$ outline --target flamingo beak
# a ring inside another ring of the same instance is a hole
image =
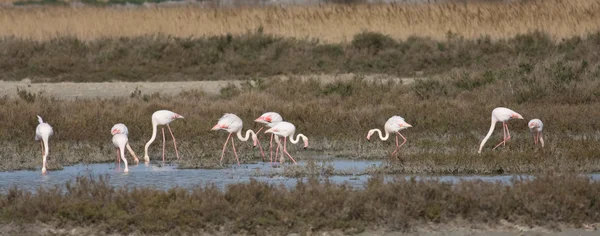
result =
[[[221,127],[220,126],[219,124],[215,124],[217,125],[213,126],[211,130],[217,130]]]
[[[413,126],[407,123],[405,123],[405,126],[407,127],[411,127]]]
[[[260,122],[264,120],[262,117],[260,117],[254,120],[256,122]]]

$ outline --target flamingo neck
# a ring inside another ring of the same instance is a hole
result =
[[[47,159],[49,152],[48,139],[50,138],[46,135],[44,135],[43,134],[42,139],[44,146],[43,164],[43,169],[46,169],[47,163]]]
[[[125,169],[128,169],[128,165],[127,160],[125,157],[125,147],[127,143],[123,144],[125,145],[119,145],[120,152],[121,156],[120,156],[124,163],[125,167]]]
[[[252,135],[252,139],[255,140],[256,140],[256,133],[250,129],[246,131],[245,136],[246,137],[242,136],[242,131],[241,129],[237,132],[237,136],[240,141],[247,141],[250,137],[250,135]]]
[[[492,116],[491,125],[489,130],[487,134],[483,140],[482,141],[479,148],[478,153],[481,153],[483,147],[492,134],[495,128],[495,126],[498,121],[495,117]]]
[[[146,143],[145,148],[145,153],[144,158],[147,163],[149,161],[148,150],[148,149],[151,144],[155,139],[157,134],[157,123],[154,121],[152,121],[152,128],[153,128],[152,132],[152,136],[150,140]]]
[[[301,137],[304,143],[304,147],[307,147],[308,145],[308,139],[305,135],[301,134],[296,135],[295,139],[294,140],[294,135],[292,135],[294,134],[290,135],[290,142],[294,144],[297,144],[299,141]]]
[[[385,141],[390,137],[389,132],[385,131],[385,136],[382,135],[382,131],[379,129],[373,129],[370,131],[378,133],[379,138],[383,141]]]

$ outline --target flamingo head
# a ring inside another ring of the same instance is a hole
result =
[[[412,127],[413,126],[405,122],[401,122],[398,124],[401,129]]]
[[[367,137],[366,137],[369,142],[370,142],[370,138],[374,132],[373,130],[370,130],[367,135]]]
[[[111,131],[112,136],[113,135],[117,134],[121,132],[119,129],[114,129],[112,130]]]
[[[179,114],[175,114],[172,116],[172,120],[179,119],[183,119],[185,118],[181,115]]]
[[[521,115],[517,113],[513,113],[511,116],[511,119],[524,119]]]

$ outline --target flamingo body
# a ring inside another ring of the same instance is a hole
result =
[[[119,124],[115,124],[111,129],[111,133],[112,135],[119,134],[123,134],[128,136],[128,130],[127,126],[121,123],[117,123]]]
[[[528,126],[530,130],[534,136],[534,144],[540,143],[543,148],[544,146],[544,141],[542,136],[543,126],[544,126],[542,121],[539,119],[533,119],[528,122]]]
[[[259,117],[260,118],[255,119],[255,122],[261,123],[266,125],[268,127],[272,127],[278,123],[283,121],[283,119],[281,115],[275,112],[267,112],[263,114]]]
[[[49,140],[49,137],[53,135],[53,129],[48,123],[44,122],[42,118],[39,115],[37,116],[39,124],[37,125],[36,130],[35,141],[40,141],[42,148],[42,156],[43,160],[42,173],[45,174],[47,173],[46,166],[47,161],[47,157],[49,153],[49,148],[48,144]]]
[[[152,118],[152,125],[153,131],[151,139],[146,143],[145,148],[145,154],[144,156],[145,162],[149,162],[148,149],[151,144],[155,140],[157,132],[157,125],[166,125],[168,128],[172,136],[175,149],[178,160],[179,156],[176,144],[176,141],[174,136],[169,125],[173,121],[177,119],[185,119],[182,115],[176,113],[168,110],[160,110],[153,113]],[[162,128],[163,140],[163,163],[164,161],[164,128]]]
[[[117,123],[119,124],[115,124],[111,129],[111,133],[114,137],[115,134],[123,134],[127,136],[128,136],[128,130],[127,126],[121,123]],[[139,160],[137,156],[133,150],[128,142],[127,141],[126,148],[127,148],[129,152],[134,158],[135,163],[139,163]],[[117,161],[120,162],[120,158],[118,157],[117,156]]]
[[[240,163],[239,160],[233,139],[231,136],[233,133],[237,133],[237,138],[241,141],[247,141],[251,136],[253,141],[253,145],[256,146],[258,141],[255,132],[249,129],[246,132],[245,136],[246,137],[242,136],[243,122],[236,114],[226,113],[218,120],[217,124],[210,130],[216,131],[217,130],[223,130],[229,133],[228,137],[223,147],[222,154],[220,161],[222,162],[227,143],[231,137],[232,142],[232,146],[235,154],[238,165],[239,167]]]
[[[495,129],[495,125],[498,121],[503,123],[504,139],[497,145],[493,149],[497,148],[499,145],[503,144],[505,145],[507,141],[511,138],[508,128],[507,122],[512,119],[524,119],[521,115],[514,111],[510,109],[502,107],[498,107],[493,109],[491,119],[491,125],[488,133],[482,141],[479,148],[478,153],[481,153],[483,147]]]

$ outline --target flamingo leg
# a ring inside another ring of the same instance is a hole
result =
[[[406,143],[407,139],[399,132],[397,132],[398,136],[399,134],[401,138],[402,137],[404,141],[398,146],[400,147]]]
[[[506,122],[505,124],[507,135],[507,137],[505,141],[507,141],[511,139],[511,136],[508,128],[508,124]]]
[[[507,136],[504,137],[503,141],[502,141],[495,146],[492,150],[496,149],[498,147],[503,144],[505,145],[506,141],[510,140],[511,137],[509,132],[508,129],[508,125],[504,122],[503,121],[503,125],[505,129],[505,131],[507,135]]]
[[[287,137],[284,137],[284,153],[287,154],[294,163],[294,164],[298,164],[297,163],[293,158],[288,152],[286,147],[287,141]]]
[[[164,128],[162,128],[163,143],[162,141],[163,146],[162,159],[164,163],[165,160],[165,139]]]
[[[229,133],[228,137],[227,137],[226,141],[223,146],[222,155],[220,161],[221,165],[222,163],[222,161],[226,147],[227,144],[229,139],[230,139],[232,133]]]
[[[534,134],[534,143],[536,147],[538,142],[539,136],[539,132],[536,132],[535,136]]]
[[[507,136],[506,128],[506,124],[507,123],[503,122],[503,134],[504,132],[503,137],[503,141],[505,141]],[[505,147],[505,142],[503,142],[503,143]]]
[[[393,151],[391,155],[393,156],[397,153],[399,145],[398,144],[398,135],[396,135],[395,140],[396,144],[396,148],[395,148],[394,153]]]
[[[271,134],[270,145],[269,145],[270,161],[270,162],[271,167],[273,163],[272,150],[273,134]]]
[[[179,156],[177,147],[176,142],[176,140],[171,129],[169,124],[167,124],[167,126],[171,135],[172,135],[174,146],[176,153],[176,154],[178,161],[180,157]]]
[[[234,138],[230,139],[232,140],[232,145],[233,149],[236,159],[236,160],[238,164],[239,167],[240,165],[239,159],[235,148],[234,142]]]
[[[120,159],[120,155],[119,150],[118,148],[115,148],[117,156],[117,159]],[[117,171],[120,170],[120,161],[117,165]]]

